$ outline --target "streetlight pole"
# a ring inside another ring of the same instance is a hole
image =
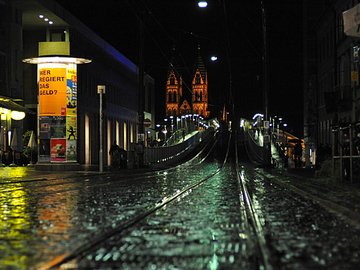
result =
[[[105,94],[105,85],[98,85],[97,88],[97,93],[98,93],[100,98],[99,111],[99,172],[103,172],[103,104],[102,95]]]
[[[261,0],[261,13],[262,23],[263,45],[263,92],[264,114],[264,133],[263,156],[263,165],[266,167],[270,165],[271,151],[270,139],[269,132],[269,127],[268,104],[268,64],[267,45],[267,41],[266,18],[266,14],[264,5],[263,0]]]
[[[144,11],[141,11],[139,19],[139,56],[138,79],[138,107],[139,105],[138,112],[138,132],[140,136],[138,136],[138,142],[141,149],[138,153],[139,166],[140,168],[144,166],[144,151],[143,153],[144,145],[144,27],[143,23],[144,17]]]

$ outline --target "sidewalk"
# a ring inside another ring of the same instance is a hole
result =
[[[81,167],[81,169],[76,171],[43,171],[37,170],[32,166],[20,166],[14,167],[4,166],[0,168],[0,184],[4,184],[8,183],[30,181],[52,180],[56,179],[82,176],[93,175],[97,175],[118,174],[127,175],[143,173],[154,170],[147,168],[125,169],[113,170],[105,168],[102,173],[96,170],[91,170]]]

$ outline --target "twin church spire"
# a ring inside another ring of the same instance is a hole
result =
[[[208,105],[208,83],[207,72],[204,63],[200,54],[200,46],[198,46],[198,50],[193,72],[191,75],[191,88],[190,90],[188,84],[183,82],[183,77],[181,73],[181,69],[176,67],[174,63],[174,57],[169,67],[166,85],[166,116],[171,116],[169,115],[177,116],[190,113],[202,115],[205,119],[209,116]],[[184,86],[189,91],[183,91]]]

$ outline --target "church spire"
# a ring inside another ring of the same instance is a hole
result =
[[[200,72],[203,80],[206,81],[207,81],[206,74],[207,76],[207,74],[206,70],[205,65],[201,56],[201,51],[200,44],[198,44],[197,53],[197,55],[195,65],[195,72],[198,68]]]

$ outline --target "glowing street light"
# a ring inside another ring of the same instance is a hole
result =
[[[207,1],[199,1],[198,4],[199,7],[202,8],[206,8],[208,4]]]

